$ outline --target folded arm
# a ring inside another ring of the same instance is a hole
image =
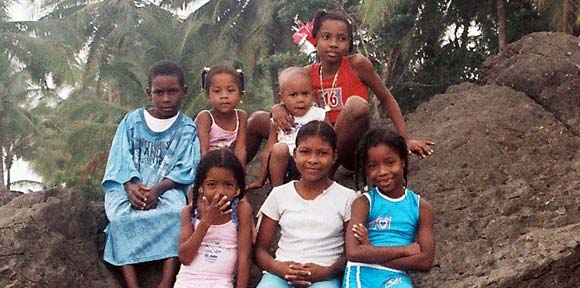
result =
[[[361,196],[354,200],[351,210],[351,218],[345,237],[347,258],[351,261],[373,264],[380,264],[392,259],[408,256],[418,252],[413,245],[389,247],[381,247],[373,246],[369,243],[361,243],[354,234],[355,230],[354,225],[365,224],[367,221],[369,210],[369,201],[365,196]]]
[[[420,212],[419,225],[417,235],[417,241],[421,248],[421,252],[415,255],[399,258],[384,262],[382,265],[393,269],[404,270],[429,271],[433,265],[435,250],[434,225],[434,214],[432,206],[425,200],[421,199],[420,206]]]

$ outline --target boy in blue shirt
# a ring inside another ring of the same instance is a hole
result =
[[[159,287],[171,287],[176,273],[181,209],[185,206],[187,187],[194,182],[195,169],[200,158],[200,149],[196,126],[191,119],[179,111],[183,97],[187,95],[187,90],[182,69],[176,63],[163,61],[153,65],[148,72],[148,87],[146,91],[152,102],[152,107],[138,109],[127,114],[119,125],[112,144],[102,185],[105,195],[105,211],[110,222],[106,230],[107,238],[103,260],[120,267],[127,287],[139,287],[138,279],[133,264],[163,259],[163,274]]]

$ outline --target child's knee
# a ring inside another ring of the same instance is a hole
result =
[[[325,280],[327,281],[316,282],[311,285],[310,288],[339,288],[342,286],[342,282],[340,278],[332,278],[334,279]]]
[[[287,159],[290,155],[289,147],[286,144],[278,142],[280,143],[276,143],[272,146],[271,153],[271,157],[280,160]]]
[[[281,278],[276,275],[266,272],[267,273],[264,273],[261,280],[257,286],[257,288],[286,288],[292,287],[287,284],[287,281]]]
[[[368,102],[361,97],[359,96],[352,96],[347,99],[343,113],[345,109],[347,113],[351,114],[351,116],[357,118],[362,117],[366,117],[370,112]]]
[[[268,112],[264,111],[256,111],[250,115],[247,121],[248,123],[247,128],[249,132],[254,132],[269,131],[270,116]]]

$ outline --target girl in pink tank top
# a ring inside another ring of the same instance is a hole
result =
[[[182,210],[181,223],[181,230],[179,240],[179,258],[182,264],[174,287],[182,288],[189,287],[203,288],[234,287],[234,277],[236,280],[235,287],[247,287],[249,275],[252,238],[252,209],[248,201],[244,198],[245,190],[244,171],[240,162],[234,154],[228,148],[210,152],[201,160],[197,168],[196,177],[191,193],[192,203]]]
[[[248,114],[244,110],[236,109],[242,98],[244,91],[243,75],[241,70],[236,70],[226,65],[219,65],[207,70],[202,73],[202,86],[206,92],[206,96],[213,108],[209,110],[203,110],[198,113],[195,121],[198,127],[198,135],[200,140],[201,152],[202,157],[209,152],[218,149],[227,148],[233,151],[244,167],[246,162],[246,131]]]

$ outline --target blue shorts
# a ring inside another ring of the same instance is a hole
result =
[[[256,288],[292,288],[285,279],[281,278],[276,275],[266,272],[265,272],[261,280]],[[340,288],[341,286],[340,278],[335,278],[325,281],[315,282],[307,288]]]
[[[372,287],[389,288],[393,287],[400,288],[412,288],[412,282],[409,276],[403,272],[396,272],[396,271],[360,265],[349,265],[346,266],[342,288],[353,288]]]

